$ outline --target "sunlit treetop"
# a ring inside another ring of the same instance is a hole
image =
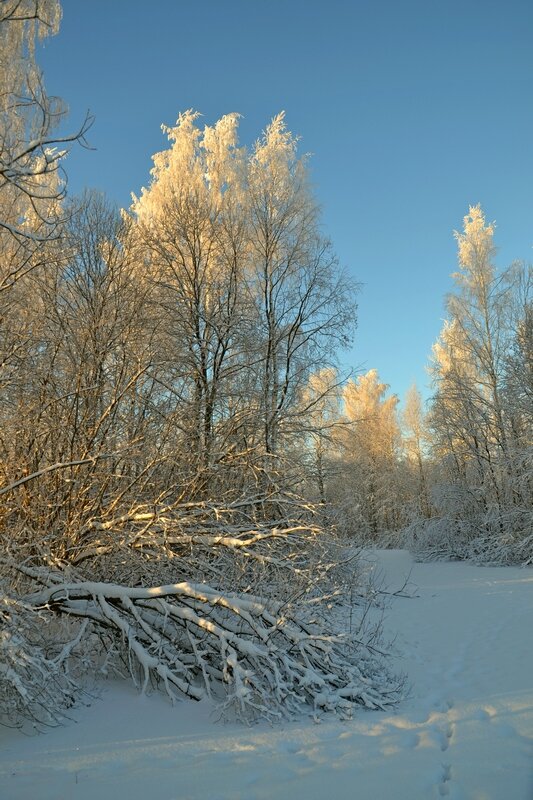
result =
[[[487,224],[480,205],[469,207],[469,212],[464,218],[463,233],[458,232],[454,234],[458,244],[458,261],[463,272],[453,274],[454,279],[460,284],[471,285],[477,273],[478,280],[481,276],[490,280],[494,271],[492,261],[495,250],[493,240],[495,228],[495,223]]]

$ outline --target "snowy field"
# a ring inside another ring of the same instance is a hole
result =
[[[0,800],[192,800],[414,800],[444,797],[468,800],[533,800],[533,571],[516,568],[481,568],[459,563],[414,564],[411,575],[418,597],[394,597],[387,612],[386,629],[392,635],[397,632],[395,647],[403,653],[399,668],[408,674],[411,694],[394,713],[360,711],[353,721],[343,723],[329,717],[318,724],[305,720],[274,727],[263,724],[246,727],[215,722],[208,705],[185,702],[172,709],[161,696],[140,697],[128,685],[112,684],[104,689],[102,699],[75,713],[78,721],[40,736],[29,737],[0,728]],[[382,551],[370,555],[392,590],[401,587],[413,564],[404,551]]]

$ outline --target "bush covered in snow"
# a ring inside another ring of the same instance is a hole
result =
[[[80,655],[78,651],[81,641],[87,633],[88,620],[79,625],[66,620],[59,621],[50,611],[12,597],[0,591],[0,723],[18,726],[27,721],[36,728],[58,724],[62,720],[67,709],[80,701]]]
[[[47,566],[35,554],[2,559],[3,574],[17,576],[19,600],[6,600],[6,624],[2,646],[9,657],[2,679],[8,688],[10,719],[34,717],[36,697],[52,720],[57,720],[85,684],[69,668],[72,658],[82,650],[87,656],[89,636],[94,670],[107,657],[107,667],[130,675],[141,691],[158,687],[172,699],[209,697],[225,713],[249,720],[261,717],[273,721],[307,711],[315,716],[327,710],[349,718],[356,707],[385,708],[401,697],[402,681],[391,673],[373,631],[365,631],[363,606],[339,613],[344,604],[358,602],[365,589],[357,570],[356,552],[347,557],[338,543],[322,529],[311,507],[292,496],[279,495],[270,507],[286,515],[250,526],[251,507],[217,508],[205,502],[160,510],[123,515],[112,525],[95,525],[68,562]],[[49,649],[36,641],[37,625],[43,626],[41,636]],[[360,591],[354,602],[353,583]],[[43,712],[39,720],[49,722]]]

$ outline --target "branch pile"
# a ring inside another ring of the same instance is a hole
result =
[[[355,704],[371,708],[384,708],[398,698],[398,689],[383,666],[363,648],[358,651],[346,636],[323,632],[316,623],[306,622],[294,615],[286,616],[284,606],[252,596],[218,591],[205,584],[183,583],[147,588],[133,588],[107,583],[81,582],[53,586],[28,597],[27,602],[54,612],[93,621],[96,627],[112,631],[117,649],[122,655],[137,686],[144,692],[151,685],[160,685],[173,701],[183,695],[198,700],[207,697],[220,701],[223,707],[246,719],[261,717],[274,721],[311,707],[315,713],[331,710],[345,717],[351,716]]]
[[[64,718],[64,711],[79,702],[80,690],[78,669],[74,669],[75,655],[82,639],[88,635],[89,620],[84,620],[81,625],[73,626],[55,619],[47,609],[39,609],[32,604],[23,602],[0,591],[0,723],[18,726],[26,719],[36,728],[59,724]]]
[[[17,573],[20,613],[49,620],[69,622],[72,637],[60,648],[60,656],[38,662],[42,674],[50,669],[59,692],[42,700],[56,719],[76,694],[76,683],[68,671],[72,652],[86,652],[90,636],[94,668],[104,659],[122,674],[125,668],[141,692],[158,687],[174,702],[178,697],[208,698],[220,706],[224,714],[248,720],[262,718],[276,721],[307,710],[316,715],[330,710],[347,719],[356,707],[383,708],[398,701],[402,683],[391,675],[371,633],[367,637],[350,616],[349,632],[338,611],[342,598],[342,588],[332,540],[311,517],[311,509],[286,496],[273,505],[279,516],[274,520],[254,520],[250,503],[219,508],[202,502],[163,508],[136,507],[118,517],[89,521],[65,557],[43,560],[44,544],[38,555],[12,551],[1,563],[4,572]],[[18,669],[13,658],[11,695],[34,681],[25,670]],[[24,715],[24,690],[17,697],[19,717]],[[24,652],[30,652],[34,644],[28,640],[19,644]]]
[[[285,593],[296,594],[308,587],[311,581],[316,584],[328,570],[332,559],[332,539],[324,533],[315,509],[292,495],[277,493],[274,501],[263,498],[248,498],[223,505],[209,502],[182,502],[165,506],[136,505],[123,514],[88,521],[62,556],[71,569],[82,570],[93,579],[123,583],[127,574],[129,584],[149,584],[185,580],[227,586],[239,591],[286,599]]]

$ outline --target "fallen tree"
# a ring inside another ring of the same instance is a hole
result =
[[[137,686],[144,692],[150,685],[159,684],[173,701],[184,695],[197,700],[207,697],[221,701],[223,709],[230,709],[245,718],[261,717],[274,720],[293,715],[307,706],[316,713],[327,709],[349,717],[355,705],[381,709],[394,701],[398,689],[383,666],[378,666],[375,656],[355,647],[349,636],[323,630],[319,624],[305,621],[297,614],[286,614],[283,604],[251,596],[217,590],[205,584],[183,583],[147,588],[92,582],[53,585],[26,598],[29,604],[58,613],[91,621],[95,627],[113,631],[115,645]]]

